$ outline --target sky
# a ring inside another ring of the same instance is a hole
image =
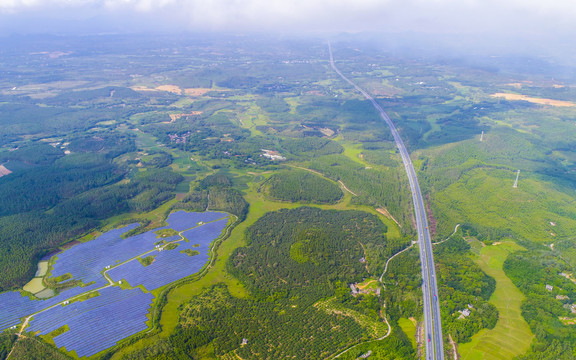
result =
[[[0,34],[41,32],[56,33],[119,33],[209,31],[238,32],[319,33],[352,32],[406,32],[460,34],[536,37],[544,36],[571,39],[576,33],[576,1],[572,0],[0,0]]]

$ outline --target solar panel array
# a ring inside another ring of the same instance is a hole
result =
[[[179,232],[190,228],[201,222],[205,223],[228,217],[229,215],[225,213],[212,211],[208,212],[193,212],[189,213],[184,211],[179,211],[171,214],[167,220],[166,220],[169,225],[169,227]]]
[[[80,280],[86,283],[94,281],[101,286],[105,286],[107,283],[100,273],[107,266],[112,266],[154,249],[154,243],[160,241],[155,232],[162,229],[171,228],[179,232],[195,226],[199,223],[206,223],[229,216],[225,213],[219,212],[190,213],[183,211],[179,211],[171,214],[167,220],[168,226],[124,239],[120,238],[122,234],[136,227],[138,224],[132,224],[124,228],[111,230],[103,234],[94,240],[77,245],[57,255],[58,258],[53,267],[52,276],[57,277],[68,273],[72,274],[72,279]],[[178,240],[178,236],[163,238],[163,240],[169,241]]]
[[[83,288],[81,287],[76,287],[63,291],[58,295],[46,300],[32,300],[26,296],[22,296],[19,291],[8,292],[0,294],[0,330],[5,329],[20,323],[20,319],[31,314],[46,308],[82,293],[93,289],[98,286],[95,284]]]
[[[101,286],[107,285],[106,279],[99,273],[108,266],[113,266],[154,248],[154,243],[160,241],[156,236],[152,230],[148,232],[124,239],[120,238],[122,234],[136,227],[137,223],[121,229],[114,229],[103,234],[95,240],[77,245],[59,254],[57,260],[54,264],[54,268],[52,272],[52,276],[57,277],[70,272],[75,280],[81,280],[85,283],[95,281]],[[179,238],[178,235],[165,240],[174,240]]]
[[[69,351],[75,350],[78,356],[89,356],[116,344],[120,340],[145,329],[146,316],[153,296],[138,289],[130,290],[123,290],[117,287],[107,287],[99,290],[101,296],[63,306],[57,306],[35,315],[28,330],[46,334],[65,325],[69,326],[70,330],[53,338],[58,348],[64,346]],[[125,239],[120,236],[138,225],[133,224],[126,227],[109,231],[94,240],[77,245],[59,254],[52,271],[52,276],[57,277],[68,273],[72,274],[72,279],[80,280],[86,283],[95,282],[89,286],[69,289],[52,298],[44,300],[32,300],[18,292],[8,292],[0,294],[0,330],[19,324],[22,318],[62,302],[82,293],[107,285],[107,281],[100,273],[108,266],[113,266],[154,249],[156,243],[160,241],[156,234],[157,229]],[[137,259],[107,271],[114,280],[126,279],[131,286],[144,285],[148,290],[152,290],[198,272],[209,260],[208,254],[210,243],[221,235],[229,220],[228,214],[220,212],[188,213],[184,211],[177,211],[167,219],[168,226],[160,229],[171,228],[181,233],[189,241],[180,241],[179,246],[172,250],[167,250],[150,253],[156,256],[154,262],[145,268]],[[200,254],[191,256],[180,252],[187,249],[197,250]],[[161,239],[171,241],[180,239],[179,235]]]
[[[143,285],[146,289],[150,291],[195,273],[199,271],[209,260],[208,252],[210,243],[217,238],[218,238],[227,224],[228,218],[204,224],[190,230],[184,231],[183,236],[189,240],[188,242],[184,241],[179,242],[179,246],[174,249],[161,251],[151,255],[156,255],[153,263],[145,267],[138,261],[132,261],[121,266],[112,269],[107,273],[112,279],[116,281],[124,279],[132,286]],[[193,256],[189,256],[181,251],[186,249],[198,250],[200,254]],[[199,244],[199,247],[192,247]]]
[[[90,356],[114,345],[121,340],[147,328],[146,322],[148,319],[146,315],[153,299],[153,295],[142,292],[140,289],[124,290],[118,287],[110,287],[99,290],[100,295],[82,302],[74,302],[65,306],[58,306],[36,315],[30,323],[29,331],[38,331],[44,335],[68,324],[69,330],[55,337],[54,342],[58,348],[64,347],[69,351],[75,350],[79,357]]]

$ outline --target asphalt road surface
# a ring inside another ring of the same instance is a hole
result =
[[[405,169],[408,177],[413,200],[418,236],[418,241],[420,254],[422,277],[423,281],[422,285],[425,333],[425,351],[426,359],[444,360],[443,342],[439,304],[437,294],[438,294],[434,261],[431,240],[428,225],[426,210],[416,174],[408,152],[394,124],[387,114],[377,102],[365,91],[341,73],[334,63],[331,46],[329,45],[330,61],[332,69],[344,80],[350,84],[368,100],[369,100],[389,127],[393,136],[402,158]]]

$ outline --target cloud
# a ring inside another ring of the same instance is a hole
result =
[[[23,19],[30,14],[48,19],[65,19],[76,20],[93,16],[115,18],[126,16],[131,18],[131,23],[141,25],[148,28],[160,27],[178,30],[271,31],[275,30],[299,32],[312,31],[411,31],[458,33],[502,33],[511,34],[551,32],[575,34],[573,20],[576,16],[576,3],[571,0],[554,0],[550,1],[534,0],[0,0],[0,20]]]

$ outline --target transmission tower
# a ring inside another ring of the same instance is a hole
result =
[[[518,182],[520,171],[519,169],[517,172],[517,175],[514,183],[513,188],[517,188],[518,186]]]

